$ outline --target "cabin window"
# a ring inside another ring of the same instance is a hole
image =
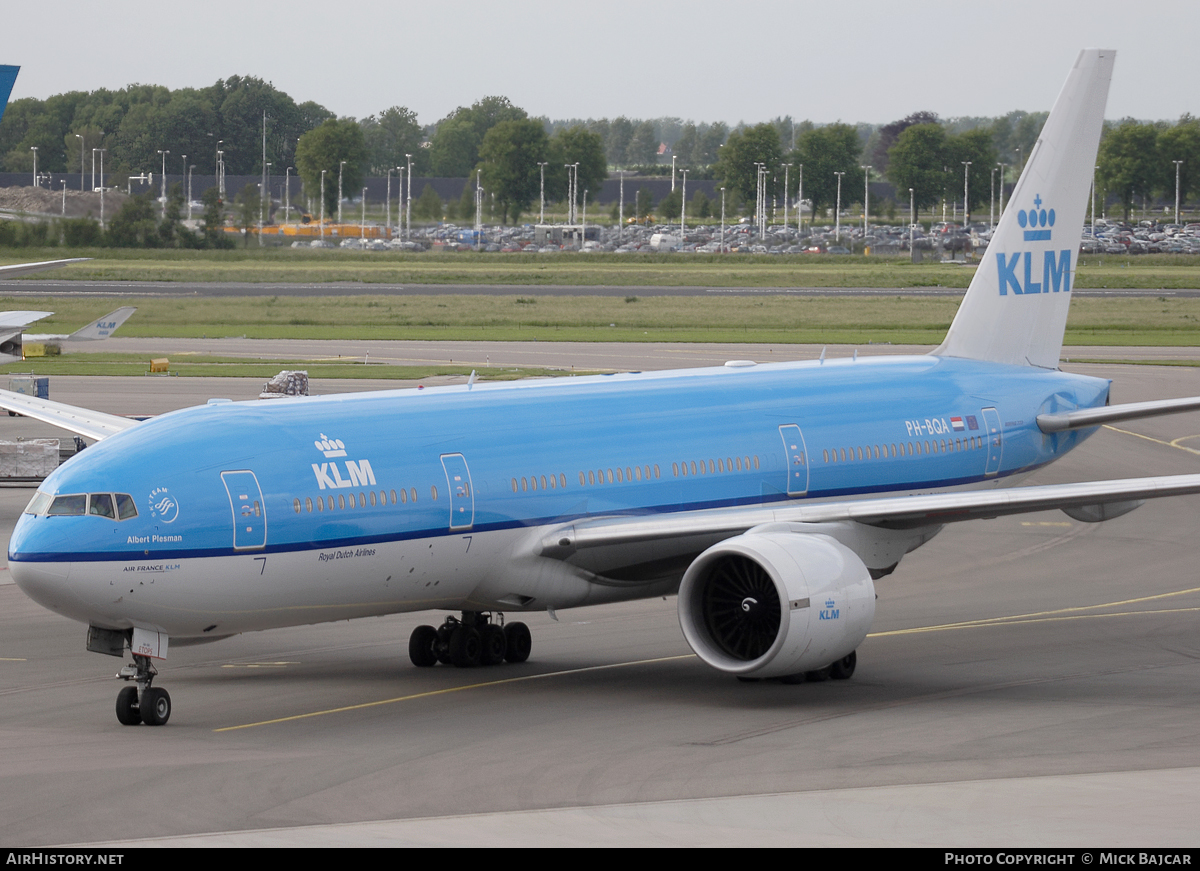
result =
[[[581,470],[579,473],[579,481],[581,486],[586,486],[586,479],[584,474]]]
[[[431,499],[436,502],[438,498],[438,491],[436,485],[432,485],[431,488]]]
[[[344,494],[338,494],[338,508],[342,510],[346,509]]]
[[[376,495],[374,491],[372,491],[369,498],[371,507],[376,507]]]
[[[696,463],[693,461],[690,463],[691,473],[693,476],[697,474],[696,467]]]
[[[655,479],[660,478],[660,468],[656,463],[654,466],[654,475]]]
[[[757,470],[760,468],[759,462],[759,458],[756,454],[753,459],[754,469]]]
[[[312,513],[313,507],[312,499],[306,496],[305,504],[305,508],[307,513]]]
[[[300,501],[298,498],[294,498],[294,513],[300,514],[302,510]]]
[[[318,512],[322,512],[324,509],[324,501],[319,495],[315,501],[315,507]]]
[[[679,468],[677,463],[673,462],[672,465],[673,470],[673,474],[675,477],[679,477]]]
[[[623,475],[622,470],[619,466],[616,470],[616,480],[618,483],[623,482]]]
[[[635,478],[638,482],[642,480],[642,471],[641,467],[634,467],[633,470],[635,474]]]
[[[595,486],[595,478],[593,470],[588,470],[588,484]]]
[[[565,473],[559,473],[559,483],[561,489],[565,489],[567,485]]]

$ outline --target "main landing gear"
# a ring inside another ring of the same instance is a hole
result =
[[[461,619],[449,615],[440,627],[418,626],[411,634],[409,644],[410,659],[417,667],[430,667],[438,663],[464,667],[498,664],[503,661],[518,663],[528,660],[531,649],[531,634],[525,623],[515,622],[504,625],[492,622],[491,613],[463,611]]]
[[[171,698],[165,689],[152,687],[152,682],[157,673],[149,657],[134,654],[134,664],[125,666],[118,676],[127,681],[132,680],[136,682],[136,686],[127,686],[119,692],[116,703],[116,713],[118,721],[124,725],[136,725],[140,723],[154,726],[167,724],[171,711]]]

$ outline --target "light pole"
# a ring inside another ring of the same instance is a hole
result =
[[[676,155],[672,153],[672,166],[671,187],[671,191],[674,192],[676,187],[675,179],[676,165]]]
[[[98,149],[100,153],[101,178],[100,191],[100,223],[102,231],[105,228],[104,199],[105,190],[103,182],[103,163],[105,148]]]
[[[996,163],[1000,170],[1000,184],[999,199],[998,216],[1002,219],[1004,208],[1004,198],[1005,170],[1007,163]]]
[[[390,222],[391,217],[390,210],[390,185],[391,175],[393,168],[389,167],[387,173],[387,185],[385,199],[385,226],[390,234],[391,223]],[[400,198],[402,202],[402,189],[401,187]]]
[[[539,223],[544,225],[544,203],[545,199],[544,194],[544,169],[548,162],[538,162],[540,174],[540,200]]]
[[[65,175],[62,180],[62,216],[65,217],[66,197],[67,184],[67,180]]]
[[[32,146],[31,149],[33,153],[33,187],[39,187],[37,172],[37,154],[38,146]]]
[[[343,176],[344,165],[347,161],[342,159],[339,164],[338,198],[337,219],[339,226],[342,222]]]
[[[803,163],[798,164],[799,183],[798,188],[797,218],[798,216],[798,236],[802,234],[802,202],[803,198],[802,194],[803,188]]]
[[[909,187],[910,197],[910,231],[909,235],[910,247],[910,260],[915,261],[914,235],[915,229],[915,198],[914,189]]]
[[[570,225],[574,223],[574,191],[572,177],[572,168],[569,163],[563,166],[568,170],[568,207],[567,224]]]
[[[788,226],[789,176],[789,170],[792,164],[786,163],[782,165],[785,170],[785,179],[783,201],[784,214],[783,215],[783,224],[784,236],[786,239]]]
[[[995,185],[995,175],[996,169],[994,166],[991,170],[991,194],[989,208],[989,232],[994,228]]]
[[[361,212],[360,227],[360,249],[365,249],[366,232],[365,231],[365,216],[367,192],[368,189],[365,186],[362,190]]]
[[[1175,223],[1180,222],[1180,165],[1184,161],[1171,161],[1175,166]],[[37,154],[34,155],[35,165],[35,174],[36,172],[36,166]]]
[[[223,141],[218,139],[216,146],[215,181],[218,189],[219,199],[224,200],[223,180],[221,171],[223,152],[221,148]]]
[[[195,169],[195,165],[189,165],[187,175],[187,195],[188,201],[187,212],[188,220],[192,220],[192,208],[193,196],[192,177]]]
[[[162,171],[160,179],[160,187],[161,209],[162,219],[165,219],[166,194],[165,179],[165,164],[166,156],[170,153],[169,150],[159,150],[158,152],[162,158]]]
[[[80,134],[74,134],[76,138],[80,139],[81,148],[80,169],[80,191],[84,191],[84,137]]]
[[[270,180],[269,169],[272,164],[269,162],[264,162],[263,176],[265,181],[261,193],[260,202],[259,239],[260,247],[264,246],[263,234],[265,226],[269,218],[269,210],[270,194],[269,190]]]
[[[863,224],[864,250],[866,245],[865,241],[869,228],[869,178],[872,165],[859,165],[864,171],[864,211]]]
[[[323,244],[325,233],[324,219],[325,217],[325,202],[324,195],[326,170],[322,169],[321,174],[320,205],[320,236]]]
[[[961,161],[964,166],[964,231],[969,223],[969,171],[972,161]]]
[[[625,220],[623,214],[624,192],[624,170],[619,170],[619,215],[618,238],[618,245],[623,244],[623,232],[625,224]]]
[[[681,238],[680,243],[681,249],[685,240],[686,232],[686,169],[682,169],[681,208]]]
[[[842,176],[846,173],[843,171],[834,173],[837,177],[837,195],[835,211],[835,240],[840,243],[840,196]]]
[[[290,173],[294,167],[290,166],[286,168],[285,177],[285,223],[290,223]]]
[[[725,244],[725,187],[721,187],[721,225],[720,248],[722,254],[726,253]]]
[[[406,216],[406,226],[405,237],[406,241],[410,238],[411,234],[412,183],[412,154],[406,153],[407,177],[407,194],[406,203],[407,207]]]
[[[91,188],[94,192],[96,188],[95,180],[96,160],[96,154],[99,149],[94,147],[91,151],[92,153],[91,182]]]

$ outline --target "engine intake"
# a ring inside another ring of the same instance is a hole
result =
[[[779,677],[825,667],[854,651],[865,638],[875,614],[875,593],[869,570],[853,551],[824,534],[750,533],[726,540],[702,553],[689,567],[681,583],[678,600],[680,625],[690,646],[703,661],[721,671],[744,676]]]

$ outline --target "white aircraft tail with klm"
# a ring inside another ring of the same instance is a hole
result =
[[[1081,52],[1036,143],[943,344],[933,352],[937,355],[1054,369],[1058,367],[1083,224],[1115,56],[1113,49],[1086,49]]]

